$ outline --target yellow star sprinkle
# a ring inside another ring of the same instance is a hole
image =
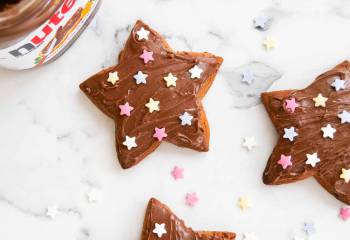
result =
[[[164,77],[164,79],[166,82],[167,87],[173,86],[176,87],[176,83],[177,77],[173,76],[173,74],[171,73],[169,73],[168,76]]]
[[[271,38],[267,37],[263,42],[263,45],[267,51],[268,50],[275,48],[276,44],[274,40]]]
[[[149,108],[149,112],[152,113],[154,111],[159,111],[159,101],[155,101],[151,98],[150,98],[148,103],[144,105],[148,108]]]
[[[240,197],[237,206],[238,204],[238,206],[242,211],[246,210],[251,207],[251,203],[249,199],[244,197]]]
[[[317,96],[318,97],[313,98],[313,100],[315,103],[315,107],[319,107],[320,106],[325,107],[326,105],[326,101],[329,99],[325,97],[324,98],[320,92]]]
[[[115,83],[119,80],[118,73],[117,71],[113,72],[109,72],[109,76],[107,80],[107,82],[111,83],[111,84],[115,85]]]
[[[348,169],[342,168],[342,175],[341,173],[340,178],[344,179],[345,182],[348,183],[350,182],[350,169]]]

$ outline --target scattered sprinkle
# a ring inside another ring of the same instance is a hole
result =
[[[148,103],[145,104],[146,107],[149,108],[149,112],[152,113],[153,111],[157,111],[161,110],[159,108],[159,103],[161,102],[153,100],[153,98],[150,98]]]
[[[151,31],[145,30],[142,26],[141,29],[136,32],[137,36],[138,36],[138,40],[144,40],[142,39],[148,40],[148,36],[150,32]]]
[[[165,128],[157,128],[156,126],[155,131],[155,132],[153,136],[153,137],[158,139],[158,141],[162,141],[163,138],[167,137],[167,135],[165,131]]]
[[[131,107],[127,101],[125,104],[121,105],[119,105],[120,111],[120,115],[123,115],[130,116],[130,112],[134,109],[132,106]]]
[[[125,145],[126,146],[128,150],[130,150],[134,147],[137,147],[136,141],[136,137],[132,137],[126,136],[125,141],[124,140],[123,145]]]
[[[259,30],[265,31],[268,30],[271,24],[272,19],[264,15],[260,15],[260,16],[255,17],[253,21],[254,23],[254,28],[258,29]]]
[[[321,130],[323,133],[323,137],[325,138],[329,137],[329,138],[333,139],[334,135],[334,134],[336,131],[335,127],[334,129],[330,124],[327,124],[326,127],[322,127]]]
[[[326,101],[329,99],[325,97],[324,98],[320,92],[317,96],[318,97],[314,97],[313,100],[315,103],[315,107],[326,107]]]
[[[153,56],[153,52],[151,50],[150,52],[146,50],[143,50],[143,52],[140,56],[141,60],[142,58],[145,64],[146,64],[150,61],[153,61],[154,60]]]
[[[176,78],[172,73],[168,73],[168,75],[167,76],[163,78],[166,83],[167,88],[168,87],[172,86],[176,87],[177,76]]]
[[[189,125],[189,126],[193,124],[192,123],[193,116],[187,112],[184,112],[183,114],[179,116],[180,121],[181,119],[181,124],[182,126]]]
[[[199,199],[197,196],[196,192],[192,192],[194,193],[190,193],[186,194],[186,204],[191,207],[193,207],[198,203]]]
[[[289,167],[287,166],[292,166],[291,156],[289,156],[281,154],[281,156],[277,163],[281,165],[283,169],[287,169]]]
[[[113,72],[109,72],[109,75],[107,81],[108,82],[114,85],[115,85],[118,80],[119,80],[118,73],[117,71]]]
[[[146,84],[146,79],[148,76],[148,75],[143,73],[142,71],[138,71],[138,73],[137,74],[133,76],[136,81],[136,84],[142,84],[140,83],[145,84]]]
[[[294,113],[296,108],[299,107],[299,104],[297,103],[295,98],[290,98],[292,99],[286,99],[285,102],[285,108],[289,111],[293,113]]]
[[[341,78],[337,78],[332,82],[331,86],[335,88],[336,91],[344,90],[345,88],[345,82],[347,81],[343,80],[339,79]]]
[[[160,224],[156,223],[155,224],[155,228],[153,229],[153,233],[154,233],[159,237],[157,238],[161,238],[163,234],[166,234],[167,232],[165,228],[165,223]]]
[[[350,208],[348,207],[342,207],[340,210],[339,215],[343,221],[347,221],[350,217]]]
[[[303,227],[303,231],[308,235],[311,235],[315,233],[316,232],[315,225],[312,223],[306,223],[308,222],[304,223]]]
[[[257,146],[256,142],[254,137],[244,137],[242,145],[244,147],[249,151],[250,151]]]
[[[299,135],[297,134],[294,127],[289,127],[291,128],[284,128],[284,133],[283,138],[289,139],[291,142],[294,141],[294,138]]]
[[[263,46],[264,46],[266,50],[270,50],[276,47],[276,43],[275,42],[272,38],[268,37],[263,41]]]
[[[338,114],[338,116],[341,120],[342,125],[344,123],[350,123],[350,113],[348,111],[344,110],[343,109],[342,113]]]
[[[320,160],[317,155],[317,152],[316,152],[312,154],[306,154],[307,158],[306,164],[308,164],[312,166],[313,167],[315,167],[318,162],[320,162]]]
[[[175,180],[183,179],[184,175],[183,177],[183,173],[184,169],[180,167],[176,166],[175,166],[172,171],[171,174]]]
[[[191,79],[196,78],[200,78],[201,74],[203,71],[202,69],[197,66],[199,65],[195,65],[194,67],[189,70],[189,71],[191,74]]]
[[[243,211],[248,209],[251,208],[251,202],[248,198],[244,197],[240,197],[237,205],[238,205],[239,208]]]
[[[350,169],[348,169],[342,168],[342,172],[340,176],[341,179],[344,179],[345,183],[349,183],[350,181]]]

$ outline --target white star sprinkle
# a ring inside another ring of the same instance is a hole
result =
[[[313,167],[315,167],[318,162],[320,162],[320,160],[317,155],[317,152],[316,152],[312,154],[306,154],[307,158],[306,164],[308,164],[312,166]]]
[[[256,147],[256,142],[254,137],[244,137],[242,145],[244,147],[249,151],[253,150],[252,149]]]
[[[152,113],[153,111],[157,111],[161,110],[159,108],[159,103],[161,102],[157,101],[156,101],[151,98],[150,98],[148,103],[147,103],[144,105],[148,108],[150,113]]]
[[[336,91],[344,90],[345,88],[345,82],[347,81],[343,80],[339,79],[341,78],[337,78],[332,82],[331,86],[335,88]]]
[[[329,99],[325,97],[324,98],[320,92],[317,96],[318,97],[313,98],[313,100],[315,103],[315,107],[320,107],[318,106],[326,107],[326,101]]]
[[[59,211],[57,206],[55,205],[47,207],[46,211],[46,215],[52,219],[53,219],[57,216],[61,214],[61,212]]]
[[[118,73],[117,71],[113,72],[109,72],[109,76],[107,80],[107,82],[111,83],[111,84],[115,85],[115,83],[119,80]]]
[[[166,83],[167,88],[168,87],[172,86],[176,87],[176,85],[177,77],[172,74],[173,73],[168,73],[168,75],[167,76],[163,78]]]
[[[189,126],[193,124],[192,123],[193,116],[187,112],[184,112],[183,114],[179,116],[180,120],[181,120],[181,124],[182,126],[189,125]]]
[[[143,39],[148,40],[148,36],[150,32],[151,31],[145,30],[142,26],[141,29],[136,32],[137,36],[138,36],[138,40],[142,40]]]
[[[136,137],[132,137],[126,136],[125,141],[124,140],[123,145],[125,145],[126,146],[128,150],[130,150],[134,147],[137,147],[136,141]]]
[[[298,136],[299,135],[295,132],[295,128],[293,127],[289,127],[291,128],[284,128],[285,135],[284,133],[283,138],[289,139],[290,141],[294,141],[294,137]]]
[[[344,123],[350,123],[350,113],[348,111],[344,110],[343,109],[342,113],[338,114],[338,116],[341,120],[342,125]]]
[[[243,235],[243,239],[246,240],[257,240],[257,238],[254,232],[249,232],[251,233],[244,233]]]
[[[334,129],[330,124],[327,124],[326,127],[322,127],[321,129],[323,132],[323,137],[325,138],[329,137],[329,138],[333,139],[333,136],[336,131],[335,127]]]
[[[244,71],[243,70],[241,77],[242,77],[241,82],[245,83],[249,85],[252,84],[255,79],[255,77],[252,71],[248,70]]]
[[[90,203],[94,203],[98,202],[99,198],[100,200],[100,195],[98,191],[94,189],[90,189],[92,190],[89,190],[86,194],[87,201]]]
[[[259,16],[255,18],[254,19],[254,27],[260,29],[264,31],[268,29],[269,28],[269,24],[271,20],[269,17],[262,15],[263,16]]]
[[[138,71],[138,73],[137,74],[133,76],[136,81],[136,84],[142,84],[140,83],[146,84],[146,79],[148,76],[148,75],[143,73],[142,71]]]
[[[195,65],[194,67],[189,70],[189,71],[191,74],[191,79],[196,78],[200,78],[200,76],[203,71],[202,69],[197,66],[199,65]]]
[[[155,228],[153,229],[153,233],[157,234],[158,238],[161,238],[163,234],[166,234],[167,232],[165,228],[165,224],[163,223],[161,224],[155,223]]]

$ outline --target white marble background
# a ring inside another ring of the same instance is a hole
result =
[[[338,218],[338,211],[343,204],[327,193],[312,179],[292,184],[272,187],[262,184],[261,176],[268,157],[277,139],[275,131],[257,97],[260,91],[303,87],[309,84],[314,77],[350,57],[350,2],[346,0],[222,0],[218,1],[200,0],[159,0],[139,1],[104,0],[98,15],[70,50],[54,63],[34,70],[17,72],[0,69],[0,240],[34,239],[39,240],[139,240],[145,208],[149,198],[154,196],[166,203],[194,229],[219,230],[231,230],[237,232],[240,240],[243,232],[255,232],[259,239],[279,240],[292,239],[295,235],[303,237],[302,226],[304,222],[313,222],[317,228],[313,239],[349,239],[349,222],[345,223]],[[136,167],[129,170],[122,170],[117,162],[114,144],[114,123],[92,105],[78,88],[79,83],[102,68],[116,63],[116,56],[122,47],[131,26],[138,19],[142,19],[167,37],[173,49],[184,50],[208,51],[224,57],[225,61],[215,83],[204,101],[211,128],[211,144],[209,153],[199,153],[165,144]],[[270,30],[262,32],[252,29],[252,19],[262,13],[274,18]],[[241,70],[253,67],[260,80],[251,87],[242,87],[239,75]],[[194,208],[187,207],[184,202],[185,193],[196,190],[201,200]],[[255,136],[258,146],[250,153],[240,146],[244,136]],[[174,182],[169,173],[175,165],[185,167],[185,179]],[[236,205],[239,196],[250,197],[253,207],[243,213]],[[262,47],[262,41],[267,36],[273,37],[277,44],[275,49],[267,52]],[[57,205],[62,214],[52,220],[45,215],[47,206]],[[95,203],[89,203],[85,195],[91,190],[99,192],[99,200]]]

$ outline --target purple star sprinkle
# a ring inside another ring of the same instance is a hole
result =
[[[306,234],[310,235],[315,233],[316,232],[315,225],[312,223],[306,223],[308,222],[304,223],[303,229]]]

